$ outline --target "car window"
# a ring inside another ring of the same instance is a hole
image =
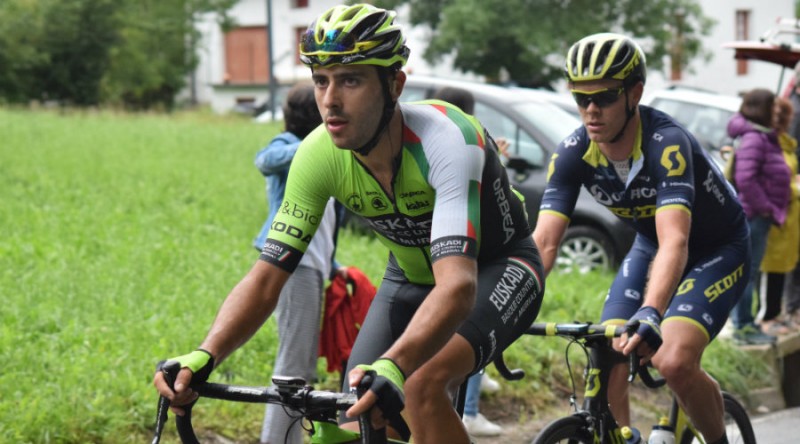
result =
[[[509,143],[509,154],[523,157],[532,164],[538,166],[543,166],[546,154],[542,146],[511,119],[494,108],[481,102],[476,102],[475,107],[475,116],[485,127],[493,138],[505,138]]]
[[[727,138],[727,125],[734,112],[729,110],[715,107],[708,104],[699,104],[664,98],[657,98],[652,101],[651,106],[660,110],[672,116],[700,141],[705,146],[717,151]]]
[[[567,112],[560,108],[553,105],[536,102],[522,102],[513,105],[515,109],[524,116],[528,120],[535,123],[538,130],[542,132],[545,136],[553,145],[550,149],[555,149],[556,145],[578,128],[582,122],[574,115]]]
[[[403,102],[411,102],[425,100],[428,94],[428,88],[420,86],[413,86],[406,84],[403,90],[402,95],[400,99]]]

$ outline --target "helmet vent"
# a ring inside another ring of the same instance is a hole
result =
[[[616,42],[612,40],[603,42],[597,54],[596,61],[595,70],[594,74],[601,74],[605,67],[606,67],[608,56],[611,51],[613,46]]]
[[[582,56],[583,59],[580,65],[576,64],[576,71],[581,65],[582,67],[580,75],[585,76],[590,75],[591,64],[592,60],[592,55],[594,51],[595,43],[588,43],[583,49]]]
[[[371,14],[363,19],[355,25],[351,32],[355,36],[359,38],[362,36],[369,36],[374,34],[377,29],[384,21],[383,14]]]
[[[631,48],[627,45],[622,45],[617,54],[614,61],[614,66],[621,66],[625,61],[630,59],[633,55],[631,53]]]

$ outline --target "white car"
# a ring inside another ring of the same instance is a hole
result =
[[[720,148],[731,143],[727,131],[728,120],[740,109],[741,98],[682,87],[672,87],[653,92],[643,98],[642,104],[658,109],[670,115],[696,137],[701,144],[709,153],[712,159],[722,168],[725,163],[720,154]]]

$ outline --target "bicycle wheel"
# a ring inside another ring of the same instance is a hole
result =
[[[729,444],[756,444],[755,434],[750,420],[745,408],[734,396],[726,392],[722,392],[724,407],[724,423]],[[688,428],[684,432],[681,444],[686,444],[699,443]]]
[[[581,443],[586,444],[590,444],[594,443],[593,433],[588,429],[586,420],[582,416],[572,415],[574,416],[563,417],[553,421],[546,426],[536,437],[531,444],[557,444],[561,443],[576,444]]]

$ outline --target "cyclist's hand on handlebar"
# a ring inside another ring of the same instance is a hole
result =
[[[642,362],[647,362],[663,343],[660,325],[662,318],[657,309],[651,306],[643,306],[635,313],[625,325],[628,332],[627,337],[622,343],[623,347],[622,351],[624,355],[628,355],[636,349],[643,358]],[[639,345],[644,342],[644,349]]]
[[[179,415],[184,415],[184,410],[178,407],[194,402],[199,396],[190,389],[190,382],[202,382],[206,381],[214,367],[214,358],[207,350],[198,349],[188,354],[162,361],[158,363],[156,373],[154,377],[154,384],[160,394],[170,400],[170,410]],[[174,374],[177,369],[177,375]]]
[[[355,417],[365,412],[374,405],[380,410],[381,415],[372,415],[373,426],[378,429],[386,426],[386,420],[399,416],[404,407],[404,398],[403,387],[405,380],[405,376],[400,368],[389,358],[380,358],[371,365],[359,365],[349,373],[350,388],[357,387],[364,390],[364,394],[357,403],[347,410],[346,415],[350,417]],[[378,417],[382,415],[382,419]]]

